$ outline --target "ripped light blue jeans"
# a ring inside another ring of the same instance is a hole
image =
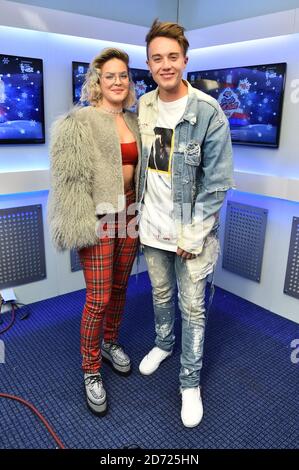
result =
[[[181,363],[180,376],[179,375],[181,389],[200,386],[200,373],[202,364],[205,324],[205,289],[208,275],[212,272],[218,256],[219,246],[218,240],[213,237],[208,242],[202,254],[192,260],[186,260],[176,255],[176,253],[159,249],[144,245],[143,250],[147,264],[153,292],[153,301],[155,318],[156,346],[166,351],[172,351],[175,340],[174,330],[175,310],[175,302],[176,282],[178,287],[178,297],[182,320],[182,347],[180,359]]]

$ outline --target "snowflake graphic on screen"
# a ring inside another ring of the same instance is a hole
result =
[[[28,79],[28,75],[27,74],[23,74],[25,75],[22,75],[22,79],[25,81],[29,80]]]
[[[25,92],[24,92],[21,94],[22,98],[26,99],[28,96],[29,95]]]
[[[7,65],[9,63],[9,59],[6,57],[5,56],[2,60],[3,64]]]
[[[144,81],[145,80],[139,80],[141,81],[136,81],[135,86],[136,94],[137,92],[137,97],[139,97],[146,93],[147,86]]]
[[[35,127],[36,125],[36,121],[35,120],[31,120],[30,123],[30,125],[31,127]]]
[[[17,115],[18,113],[18,117],[22,118],[24,116],[23,112],[18,112]]]
[[[248,80],[247,78],[246,78],[239,81],[238,88],[237,88],[241,95],[244,95],[248,93],[250,88],[251,84]]]

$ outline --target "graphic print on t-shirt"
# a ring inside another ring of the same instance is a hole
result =
[[[171,162],[172,150],[172,144],[173,130],[171,129],[160,127],[154,127],[155,137],[155,141],[150,154],[148,168],[155,171],[170,173]]]

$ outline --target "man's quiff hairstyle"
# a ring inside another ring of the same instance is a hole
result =
[[[157,19],[155,19],[150,29],[145,38],[146,42],[147,54],[148,59],[148,52],[149,46],[151,41],[157,37],[164,37],[176,40],[181,47],[184,55],[186,57],[189,46],[189,43],[184,33],[185,32],[185,28],[176,23],[166,22],[161,22]]]

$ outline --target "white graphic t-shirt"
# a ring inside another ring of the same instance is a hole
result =
[[[189,95],[184,96],[184,97],[172,102],[163,102],[158,97],[158,120],[154,129],[155,135],[155,140],[150,154],[147,172],[147,184],[143,204],[139,229],[141,243],[153,247],[176,252],[177,248],[177,236],[173,213],[172,176],[172,158],[174,142],[174,130],[177,123],[182,117],[184,113]]]

